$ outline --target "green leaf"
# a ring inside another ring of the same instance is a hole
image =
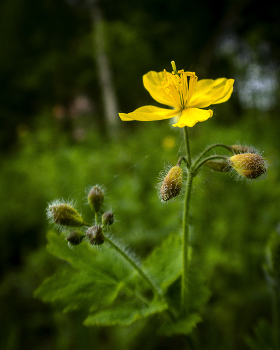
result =
[[[151,254],[143,263],[142,267],[147,274],[154,282],[164,290],[165,290],[181,275],[182,271],[182,242],[181,237],[175,234],[171,234],[162,244],[161,246],[156,248]]]
[[[155,300],[148,306],[144,306],[140,304],[132,303],[122,303],[91,315],[84,321],[84,325],[89,326],[95,325],[98,326],[107,326],[118,325],[127,326],[131,324],[139,319],[161,312],[167,309],[168,305],[163,301]]]
[[[202,321],[202,319],[199,314],[195,313],[192,313],[186,317],[177,321],[173,323],[167,323],[161,326],[160,330],[159,328],[159,333],[167,336],[171,336],[175,334],[180,334],[187,335],[191,333],[193,329],[197,324],[198,323]]]
[[[211,295],[211,293],[207,285],[206,286],[204,275],[203,275],[200,267],[199,262],[192,261],[190,265],[189,274],[189,290],[190,310],[195,311],[197,311],[204,307],[207,303]]]
[[[72,269],[66,269],[45,280],[33,295],[41,299],[45,302],[53,302],[63,308],[64,312],[72,311],[72,310],[85,308],[93,311],[99,307],[109,305],[117,298],[119,290],[123,287],[123,284],[112,281],[105,282],[92,280],[92,277],[87,274],[82,272],[77,273]]]
[[[36,291],[34,295],[46,302],[53,302],[62,307],[64,311],[68,311],[78,309],[86,309],[91,312],[103,307],[110,305],[118,296],[121,289],[124,295],[137,297],[135,290],[139,277],[128,263],[110,247],[104,245],[104,248],[99,249],[95,246],[91,246],[88,242],[83,242],[77,246],[69,248],[64,236],[49,231],[47,236],[49,244],[47,246],[48,251],[59,258],[65,260],[71,264],[64,266],[64,270],[45,280],[43,284]]]
[[[71,265],[73,267],[80,271],[84,272],[90,276],[96,281],[98,280],[103,282],[114,281],[116,282],[125,281],[132,277],[134,271],[130,265],[118,254],[110,247],[104,244],[100,248],[91,245],[87,242],[82,242],[80,245],[69,248],[63,235],[59,235],[53,232],[49,232],[47,236],[49,244],[47,246],[47,251],[61,259],[68,261]]]

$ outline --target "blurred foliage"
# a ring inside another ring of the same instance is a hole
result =
[[[97,349],[168,349],[172,348],[222,350],[271,348],[274,321],[271,292],[262,267],[265,260],[265,247],[271,233],[278,229],[280,188],[279,157],[280,142],[279,97],[279,3],[268,1],[265,5],[252,1],[165,1],[161,0],[132,2],[103,0],[98,3],[103,13],[106,35],[106,46],[121,111],[128,112],[152,101],[142,84],[141,76],[150,70],[170,69],[170,61],[174,59],[179,67],[197,72],[199,78],[215,78],[223,76],[236,79],[234,96],[225,104],[215,107],[213,118],[190,129],[191,145],[194,154],[212,143],[243,144],[260,148],[269,164],[268,179],[251,183],[236,181],[228,174],[218,174],[205,167],[196,179],[192,202],[192,244],[198,261],[212,295],[209,303],[202,314],[203,322],[199,323],[191,337],[175,336],[168,338],[153,334],[158,321],[138,322],[128,327],[112,327],[100,328],[83,326],[84,314],[77,312],[63,314],[33,298],[32,294],[45,278],[65,264],[49,255],[45,248],[48,225],[45,215],[46,204],[54,199],[75,197],[79,205],[86,202],[86,187],[97,184],[105,185],[107,200],[111,203],[116,219],[115,231],[118,237],[144,258],[171,233],[180,231],[183,195],[171,203],[162,204],[157,195],[157,179],[165,164],[176,164],[183,148],[182,131],[170,127],[169,122],[123,123],[118,139],[110,140],[104,136],[104,121],[95,67],[92,28],[87,1],[45,0],[41,1],[3,0],[0,5],[0,74],[1,78],[0,115],[1,171],[0,175],[1,221],[0,285],[1,323],[0,347],[4,349]],[[80,206],[85,213],[90,209]]]

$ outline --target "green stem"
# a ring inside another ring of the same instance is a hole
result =
[[[205,149],[199,156],[196,160],[194,164],[194,167],[196,167],[196,166],[207,152],[208,152],[212,149],[216,147],[221,147],[225,148],[231,152],[233,155],[234,153],[229,146],[219,143],[216,144],[214,144]]]
[[[98,225],[99,223],[99,219],[98,214],[99,213],[95,212],[95,225]]]
[[[181,166],[182,161],[184,161],[186,164],[187,166],[188,162],[186,158],[186,157],[181,156],[178,161],[177,164],[177,166]]]
[[[198,165],[196,161],[194,165],[193,166],[193,170],[196,174],[197,172],[201,166],[207,162],[207,161],[212,160],[219,159],[223,159],[228,160],[229,158],[225,156],[219,155],[212,155],[214,156],[210,156],[204,159],[200,162],[199,161]]]
[[[187,158],[187,162],[186,162],[188,170],[189,169],[190,169],[192,164],[191,157],[190,147],[189,140],[189,136],[188,127],[184,127],[185,144]]]
[[[186,190],[184,206],[183,227],[183,268],[182,272],[181,295],[181,311],[186,313],[189,304],[188,300],[189,288],[188,284],[189,276],[189,222],[190,202],[192,186],[193,179],[195,174],[192,170],[191,164],[192,166],[190,147],[188,131],[187,127],[184,128],[185,134],[185,143],[187,159],[187,169],[188,167],[187,177]]]
[[[189,304],[188,300],[189,288],[188,284],[189,276],[189,222],[190,202],[192,186],[194,175],[191,171],[188,171],[188,175],[186,187],[186,191],[184,207],[183,228],[183,270],[182,274],[181,295],[181,311],[186,313]]]
[[[138,273],[150,286],[154,292],[156,296],[162,296],[162,292],[158,290],[158,289],[145,273],[143,271],[124,251],[114,242],[109,238],[105,236],[105,240],[130,264]]]

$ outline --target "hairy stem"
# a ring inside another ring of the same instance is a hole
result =
[[[197,161],[194,165],[193,167],[195,174],[198,171],[200,167],[208,161],[211,160],[219,159],[223,159],[228,160],[229,158],[225,156],[219,155],[212,155],[214,156],[210,156],[206,158],[205,158],[197,164]]]
[[[189,288],[188,284],[189,276],[189,221],[190,203],[192,184],[194,176],[192,172],[188,170],[188,175],[186,187],[186,191],[184,207],[183,228],[183,270],[182,274],[181,295],[181,311],[183,312],[187,311],[188,305],[189,304],[188,300]]]
[[[194,164],[194,167],[196,167],[196,166],[207,152],[208,152],[212,149],[217,147],[221,147],[225,148],[233,154],[233,152],[229,146],[219,143],[215,144],[214,144],[206,148],[199,156],[196,160]]]
[[[186,160],[187,168],[190,169],[191,167],[192,162],[191,160],[191,156],[189,140],[189,136],[188,127],[184,127],[185,144],[186,152],[187,158],[186,156],[187,162]]]
[[[193,179],[195,174],[192,170],[191,165],[192,165],[190,147],[188,131],[187,127],[184,128],[185,136],[186,157],[187,161],[186,164],[188,169],[187,176],[186,190],[184,206],[183,227],[183,266],[181,286],[181,311],[186,313],[188,306],[188,299],[189,289],[188,285],[189,273],[189,220],[190,202],[192,186]]]
[[[160,296],[162,295],[162,293],[154,284],[149,278],[131,257],[127,254],[114,242],[109,238],[105,236],[105,240],[130,264],[138,273],[149,285],[152,289],[155,294],[155,295]]]
[[[99,213],[95,212],[95,225],[98,225],[99,223],[99,219],[98,214]]]

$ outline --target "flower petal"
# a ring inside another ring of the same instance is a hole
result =
[[[144,106],[137,109],[133,112],[127,114],[123,113],[119,113],[120,118],[124,121],[130,121],[134,120],[143,121],[151,121],[167,119],[171,118],[177,115],[180,111],[177,109],[166,109],[158,107],[152,106]]]
[[[232,94],[233,88],[234,79],[219,78],[215,80],[209,79],[203,79],[198,81],[195,88],[194,92],[187,106],[192,107],[202,108],[207,107],[212,104],[216,104],[224,102],[228,100]]]
[[[143,76],[143,82],[144,86],[148,91],[153,98],[155,100],[160,103],[173,107],[175,107],[174,102],[170,96],[164,91],[162,83],[163,82],[165,81],[165,77],[164,72],[159,72],[151,71],[149,72]],[[167,72],[166,72],[166,74],[171,74]]]
[[[184,110],[183,109],[181,116],[179,120],[176,124],[173,124],[174,127],[186,127],[184,126],[193,127],[197,122],[201,122],[204,121],[208,119],[213,116],[213,112],[211,109],[207,110],[203,110],[198,108],[188,108]]]

